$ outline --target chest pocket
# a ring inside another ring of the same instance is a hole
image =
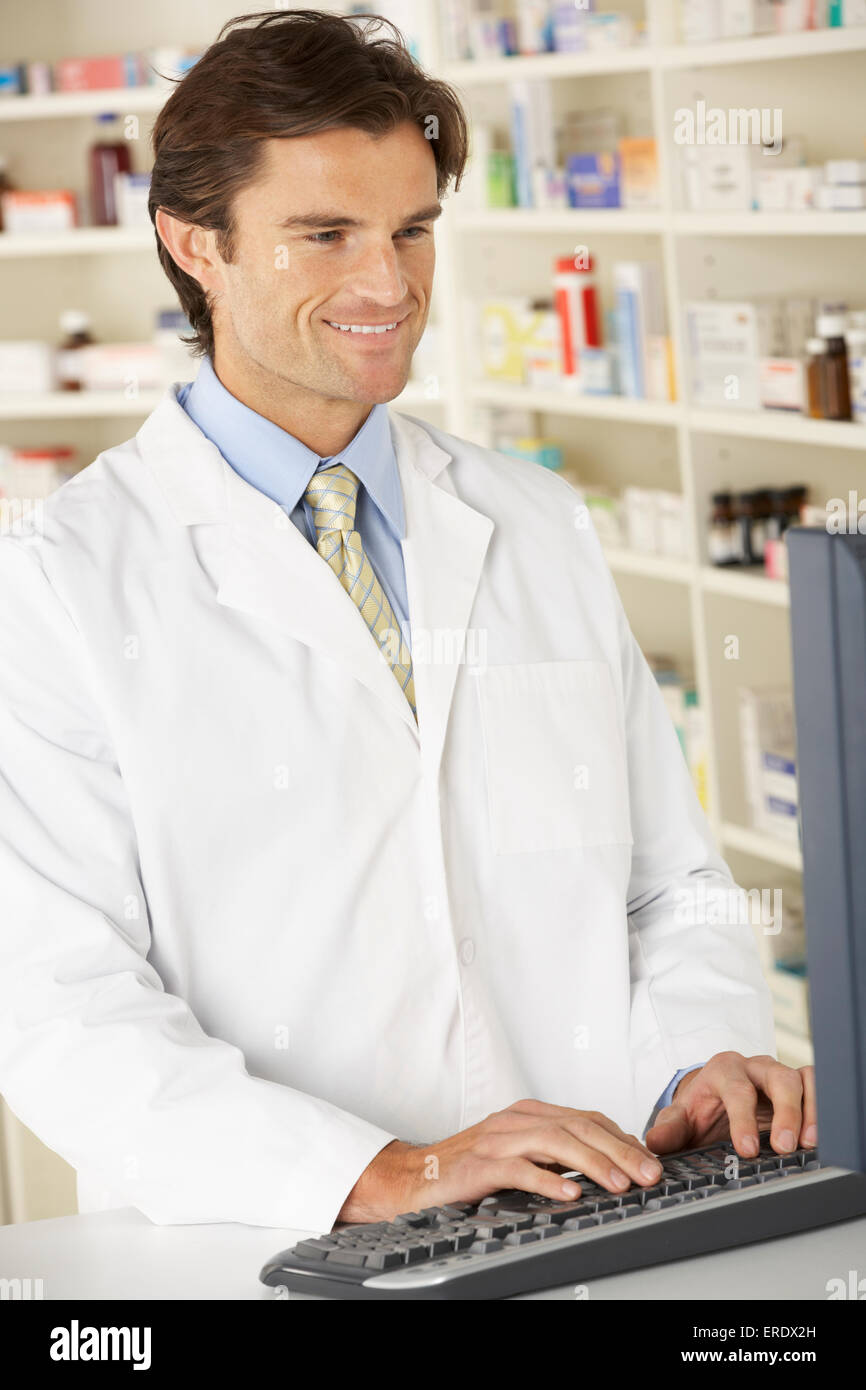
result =
[[[633,843],[630,825],[626,758],[611,670],[606,662],[586,660],[479,667],[477,677],[483,730],[487,792],[493,848],[497,854]]]

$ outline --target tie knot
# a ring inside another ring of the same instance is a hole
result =
[[[303,496],[311,507],[317,534],[338,530],[348,532],[355,530],[355,515],[359,484],[359,478],[345,465],[340,463],[315,472]]]

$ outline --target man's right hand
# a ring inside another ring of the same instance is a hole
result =
[[[561,1200],[575,1199],[581,1191],[579,1184],[551,1170],[550,1164],[564,1172],[577,1171],[613,1193],[621,1193],[633,1183],[646,1187],[658,1180],[662,1168],[656,1156],[633,1135],[624,1133],[615,1123],[598,1112],[576,1110],[526,1098],[447,1139],[427,1145],[412,1145],[396,1139],[384,1147],[363,1172],[340,1210],[338,1221],[358,1223],[390,1219],[396,1214],[457,1201],[476,1202],[500,1189],[517,1189]]]

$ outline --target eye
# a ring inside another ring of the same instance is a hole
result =
[[[329,240],[323,240],[326,238],[333,238],[338,237],[342,234],[337,230],[319,232],[305,236],[305,240],[312,243],[328,245],[333,243]]]
[[[411,227],[404,230],[403,235],[408,237],[412,233],[418,233],[421,237],[429,233],[427,228],[419,226]],[[411,239],[418,239],[418,236],[412,236]]]

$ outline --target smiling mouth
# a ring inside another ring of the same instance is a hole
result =
[[[385,324],[361,324],[324,320],[333,329],[347,336],[357,336],[385,338],[396,332],[408,315],[402,319]]]

